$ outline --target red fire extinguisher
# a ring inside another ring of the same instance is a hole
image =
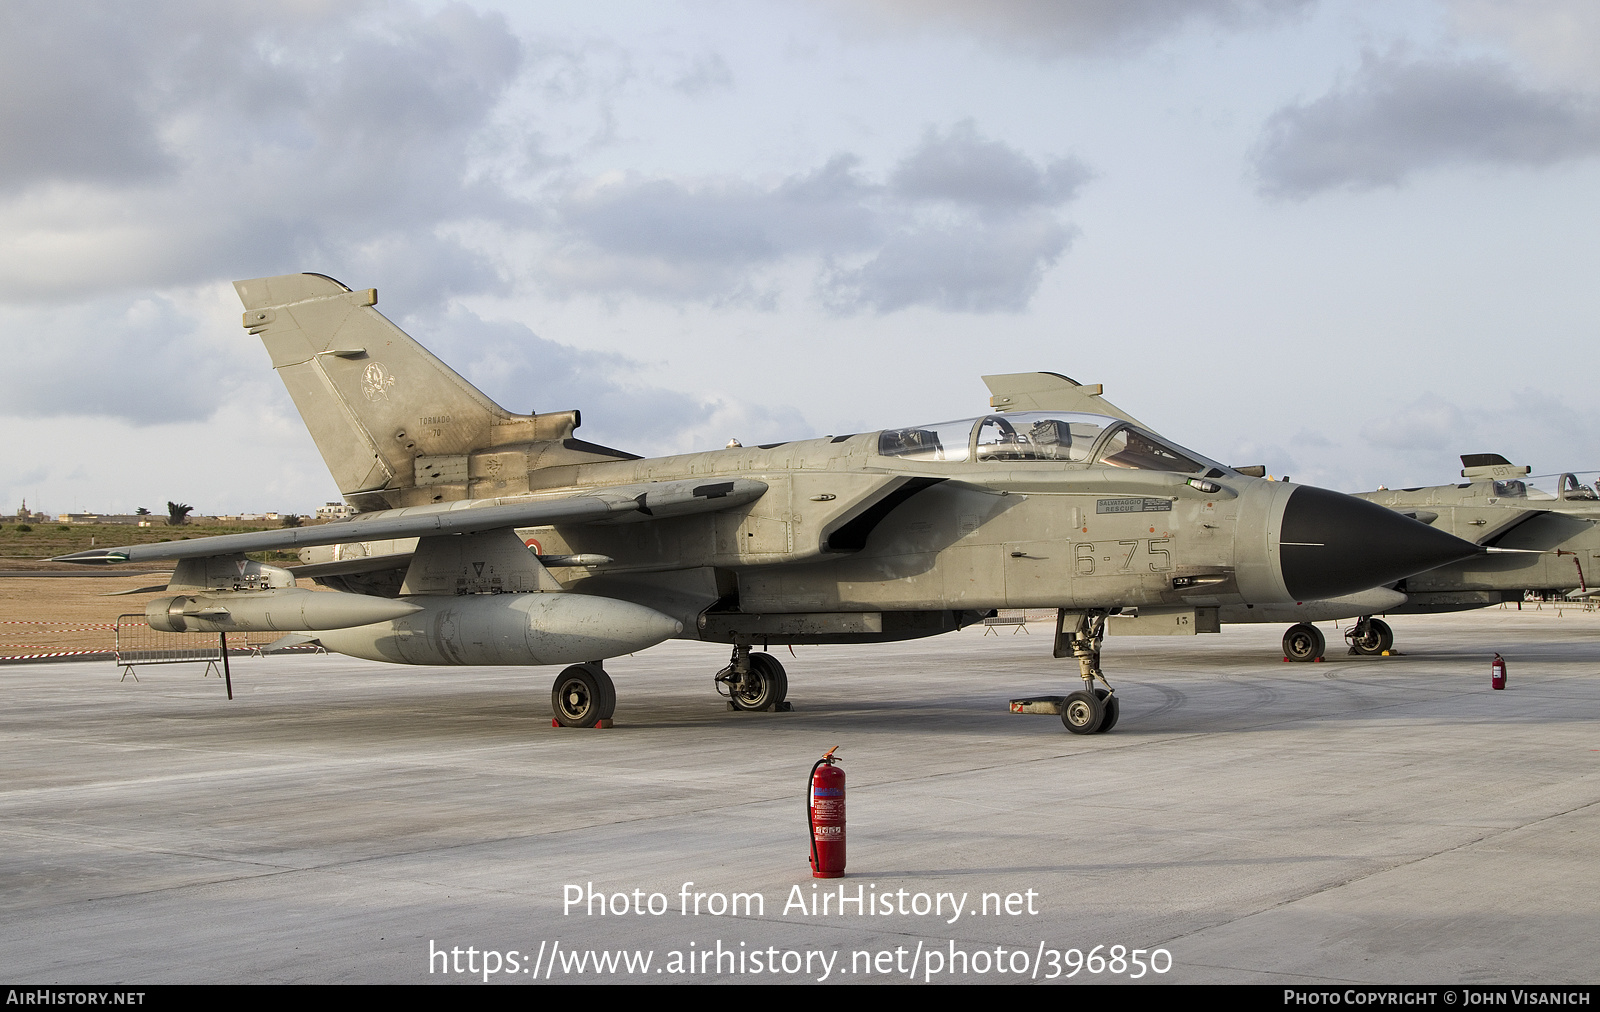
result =
[[[1492,688],[1496,690],[1502,690],[1506,687],[1507,677],[1507,669],[1506,664],[1502,656],[1496,653],[1491,665],[1491,680]]]
[[[839,760],[834,757],[835,745],[812,768],[808,794],[808,821],[811,832],[811,849],[810,862],[815,878],[843,877],[845,865],[845,773],[836,766]]]

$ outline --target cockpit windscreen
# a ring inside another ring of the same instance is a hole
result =
[[[1064,412],[1014,412],[882,432],[879,437],[878,453],[912,460],[1005,462],[1018,461],[1050,461],[1193,473],[1202,473],[1221,466],[1190,453],[1117,419],[1100,415]]]
[[[1193,459],[1171,446],[1140,430],[1126,427],[1113,433],[1099,449],[1095,462],[1107,465],[1126,468],[1171,471],[1182,473],[1199,473],[1207,470],[1207,465]]]

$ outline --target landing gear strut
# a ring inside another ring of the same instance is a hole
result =
[[[1390,626],[1380,619],[1364,616],[1345,635],[1350,644],[1350,654],[1369,656],[1382,656],[1391,652],[1394,644],[1394,635]]]
[[[1063,699],[1060,712],[1064,726],[1074,734],[1089,734],[1110,731],[1120,717],[1120,704],[1099,666],[1108,613],[1104,611],[1070,612],[1063,609],[1058,612],[1054,657],[1074,656],[1078,662],[1085,689],[1071,693]]]
[[[1010,700],[1010,712],[1059,715],[1066,729],[1075,734],[1090,734],[1109,731],[1115,726],[1120,715],[1120,703],[1099,667],[1108,611],[1073,611],[1058,609],[1053,655],[1058,658],[1071,656],[1077,658],[1084,688],[1066,695]]]
[[[787,679],[785,670],[776,658],[769,654],[760,652],[752,653],[748,643],[736,643],[730,663],[715,676],[717,691],[728,696],[730,709],[749,711],[767,711],[786,712],[792,710],[792,705],[786,701]]]

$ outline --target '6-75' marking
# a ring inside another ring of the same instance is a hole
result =
[[[1102,575],[1119,575],[1142,572],[1169,572],[1172,568],[1169,538],[1157,538],[1077,543],[1073,545],[1075,574],[1079,576]]]

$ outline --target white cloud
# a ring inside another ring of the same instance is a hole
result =
[[[1234,30],[1278,22],[1304,14],[1315,0],[1031,0],[987,0],[981,4],[963,0],[846,0],[827,4],[861,28],[875,32],[933,30],[955,32],[1002,48],[1047,58],[1133,51],[1194,25]]]
[[[560,240],[545,254],[544,275],[566,290],[634,294],[663,299],[772,301],[763,284],[767,269],[798,259],[814,262],[815,285],[822,302],[835,312],[889,312],[914,306],[964,312],[1020,311],[1026,307],[1044,274],[1066,250],[1073,231],[1057,219],[1056,208],[1072,199],[1090,174],[1077,160],[1063,157],[1041,164],[1009,145],[982,137],[970,120],[944,131],[930,130],[881,182],[868,178],[853,155],[839,155],[813,170],[764,183],[725,177],[681,179],[615,173],[574,184],[556,206]]]
[[[888,183],[895,194],[909,200],[947,201],[990,213],[1006,213],[1040,207],[1055,207],[1076,197],[1078,189],[1091,178],[1088,169],[1075,159],[1062,157],[1042,166],[1006,144],[980,137],[972,120],[964,120],[942,134],[930,128],[919,145],[902,159],[891,175]]]
[[[8,5],[0,62],[12,85],[0,91],[0,124],[9,129],[0,171],[0,296],[14,300],[75,298],[121,288],[163,287],[281,272],[284,263],[315,264],[332,273],[348,265],[366,265],[364,251],[399,239],[414,246],[407,258],[439,267],[422,275],[451,279],[444,260],[470,267],[479,287],[494,281],[484,262],[439,239],[438,230],[456,219],[521,212],[502,184],[475,174],[475,151],[497,144],[491,122],[497,103],[523,64],[522,46],[499,17],[452,5],[429,15],[401,5],[169,5],[107,5],[95,11],[44,5]],[[433,296],[449,294],[449,280],[440,281]]]
[[[1318,99],[1281,108],[1267,122],[1252,160],[1263,193],[1299,199],[1330,189],[1365,189],[1399,185],[1417,172],[1452,165],[1480,164],[1538,167],[1600,153],[1600,101],[1585,93],[1539,89],[1523,83],[1507,65],[1490,59],[1416,60],[1394,52],[1367,55],[1355,75]]]
[[[933,225],[910,228],[890,239],[869,261],[859,267],[833,270],[818,282],[825,303],[839,312],[873,311],[888,312],[923,305],[950,312],[1018,312],[1026,308],[1047,269],[1054,265],[1070,244],[1073,230],[1047,217],[1037,216],[995,223],[963,223],[947,226]]]

